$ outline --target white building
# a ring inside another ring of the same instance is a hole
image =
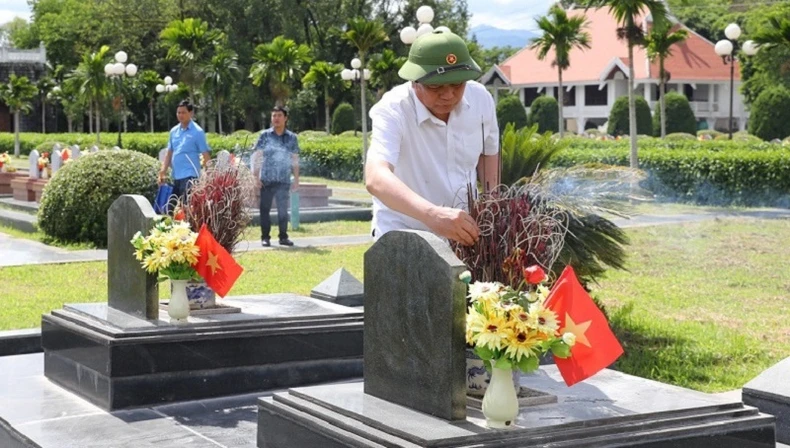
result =
[[[591,37],[591,49],[583,50],[573,49],[570,55],[570,66],[563,74],[566,129],[576,132],[605,124],[616,98],[628,95],[628,45],[616,37],[618,25],[606,8],[568,11],[569,16],[586,14],[589,22],[587,30]],[[682,27],[690,32],[687,41],[672,47],[672,55],[665,62],[665,69],[670,75],[667,92],[676,91],[686,95],[698,120],[698,129],[728,130],[730,87],[730,68],[714,50],[714,44],[677,22],[672,31]],[[557,97],[558,71],[552,64],[554,56],[551,51],[543,61],[537,59],[537,51],[526,47],[501,64],[493,68],[480,80],[497,94],[499,90],[517,91],[527,110],[534,99],[543,94]],[[653,110],[658,106],[659,61],[649,62],[645,49],[634,47],[634,70],[636,93],[645,97]],[[740,93],[740,70],[736,60],[734,82],[733,129],[744,130],[749,116]],[[650,17],[640,20],[646,30],[650,28]]]

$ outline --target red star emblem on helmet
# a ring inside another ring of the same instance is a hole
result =
[[[452,54],[448,54],[446,58],[446,62],[451,65],[454,65],[457,61],[457,57],[456,55],[451,53]]]

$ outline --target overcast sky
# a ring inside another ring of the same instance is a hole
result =
[[[471,26],[488,25],[504,29],[535,29],[534,17],[544,14],[555,0],[468,0],[469,9],[472,14]],[[31,14],[26,0],[0,0],[0,24],[7,22],[16,16],[28,19]]]

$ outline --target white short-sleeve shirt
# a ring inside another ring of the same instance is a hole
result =
[[[394,167],[394,174],[413,191],[435,205],[467,209],[467,185],[476,185],[477,177],[476,170],[480,155],[496,155],[499,150],[499,132],[493,98],[483,85],[470,80],[466,86],[463,98],[459,104],[451,113],[447,123],[437,118],[419,101],[410,81],[388,91],[370,111],[372,122],[372,137],[367,160],[385,160]],[[429,231],[428,227],[418,220],[390,209],[374,196],[373,203],[373,228],[376,238],[391,230],[413,229]]]

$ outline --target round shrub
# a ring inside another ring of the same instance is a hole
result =
[[[783,86],[774,86],[763,91],[754,102],[751,107],[751,115],[749,121],[749,132],[765,141],[769,141],[777,138],[780,139],[790,136],[790,91]]]
[[[331,133],[334,135],[340,134],[346,131],[353,130],[355,129],[355,119],[353,107],[347,103],[340,103],[335,110],[333,114],[331,128]]]
[[[694,135],[687,133],[679,132],[667,134],[664,140],[671,141],[695,141],[698,139]]]
[[[709,129],[704,129],[706,130],[701,130],[697,131],[697,136],[710,136],[711,138],[712,139],[717,137],[721,135],[723,135],[723,133],[715,130]]]
[[[157,189],[157,176],[160,164],[156,159],[138,152],[126,150],[117,150],[83,154],[80,158],[66,164],[53,176],[44,189],[38,215],[38,226],[48,236],[66,242],[89,242],[99,247],[107,247],[107,213],[112,203],[123,194],[136,194],[145,196],[150,202],[154,199]]]
[[[666,93],[665,99],[667,116],[666,125],[666,134],[683,133],[695,135],[697,131],[697,120],[687,98],[682,94],[675,92]],[[656,112],[653,117],[653,134],[657,137],[661,136],[661,113],[659,103],[657,103]]]
[[[508,96],[499,100],[496,109],[497,116],[500,132],[504,132],[505,127],[509,123],[513,123],[516,130],[523,128],[527,125],[527,114],[525,109],[520,100],[517,96]]]
[[[629,126],[629,103],[627,95],[617,98],[610,113],[607,131],[609,135],[629,135],[630,131]],[[637,124],[637,134],[648,135],[652,135],[652,115],[647,101],[642,96],[637,96],[635,99]]]
[[[527,124],[530,126],[537,124],[539,133],[551,132],[555,133],[559,131],[559,110],[557,100],[552,97],[543,95],[535,99],[531,105]]]

